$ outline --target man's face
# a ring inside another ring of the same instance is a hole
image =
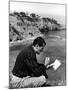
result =
[[[35,47],[36,53],[37,51],[40,55],[41,51],[42,53],[45,46],[43,43],[43,46],[36,45]]]

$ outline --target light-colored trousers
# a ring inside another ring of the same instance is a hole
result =
[[[13,75],[11,77],[11,82],[10,80],[9,85],[10,83],[9,88],[21,88],[34,87],[38,87],[42,85],[46,82],[46,80],[45,76],[41,75],[43,76],[37,77],[31,77],[29,76],[22,78],[17,77]]]

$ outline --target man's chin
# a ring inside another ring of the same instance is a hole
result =
[[[39,54],[41,53],[37,51],[36,53]]]

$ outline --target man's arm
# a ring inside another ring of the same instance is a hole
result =
[[[37,63],[37,61],[28,59],[26,59],[25,62],[28,67],[32,73],[36,76],[44,75],[47,79],[48,77],[46,73],[46,69],[45,65]]]

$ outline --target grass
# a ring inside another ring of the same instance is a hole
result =
[[[47,44],[45,48],[44,47],[44,52],[42,53],[38,56],[37,57],[39,63],[44,63],[44,58],[47,56],[49,56],[51,61],[50,63],[51,63],[56,59],[62,60],[61,61],[61,66],[55,71],[52,69],[51,69],[47,71],[48,77],[47,83],[49,83],[53,86],[62,86],[66,85],[66,42],[65,44],[66,41],[59,39],[52,39],[48,38],[50,39],[45,39],[45,40]],[[27,40],[24,45],[23,41],[22,43],[21,41],[20,46],[19,44],[14,46],[10,47],[9,54],[9,73],[10,75],[12,70],[17,56],[22,49],[23,47],[24,49],[25,44],[27,47],[30,43],[30,42],[29,40],[27,44]]]

